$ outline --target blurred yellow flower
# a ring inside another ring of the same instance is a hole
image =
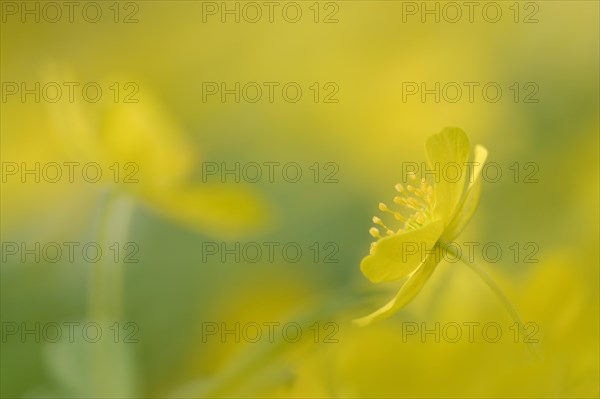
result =
[[[98,164],[101,171],[105,172],[99,181],[112,189],[129,194],[155,211],[179,223],[208,233],[227,237],[234,236],[263,224],[267,216],[263,202],[252,190],[239,186],[233,187],[222,184],[199,184],[190,179],[199,158],[182,128],[146,84],[137,99],[129,103],[111,101],[103,103],[63,102],[49,104],[50,114],[55,132],[72,159],[81,162]]]
[[[192,175],[197,158],[191,142],[187,138],[184,131],[148,87],[144,86],[143,97],[132,102],[111,101],[94,103],[79,101],[53,103],[48,105],[51,126],[71,164],[95,165],[98,172],[93,181],[110,194],[101,202],[95,234],[99,242],[104,243],[117,239],[126,241],[133,204],[141,203],[177,222],[213,235],[233,236],[264,223],[266,216],[262,201],[243,187],[227,187],[222,184],[207,185],[194,182]],[[133,352],[114,342],[106,342],[101,345],[88,346],[57,345],[49,352],[47,369],[61,371],[55,374],[57,388],[62,396],[85,397],[128,397],[138,395],[135,380],[138,371]],[[114,320],[122,320],[123,294],[123,264],[119,262],[99,262],[94,263],[90,276],[88,318],[101,325],[107,325]],[[108,387],[103,383],[108,380],[117,382]],[[60,80],[53,75],[49,81]],[[65,81],[78,82],[71,77]]]
[[[481,189],[481,171],[487,157],[487,151],[483,146],[476,145],[473,163],[469,163],[470,143],[465,133],[459,128],[446,128],[439,133],[430,137],[425,144],[429,167],[434,171],[444,170],[449,166],[458,166],[461,171],[468,165],[473,166],[466,192],[464,189],[467,173],[460,172],[456,179],[441,178],[437,173],[435,185],[430,185],[425,178],[421,178],[419,186],[397,184],[396,189],[400,195],[394,198],[394,203],[403,206],[404,212],[391,210],[385,203],[379,203],[379,210],[391,214],[403,226],[395,231],[391,229],[378,217],[373,217],[373,222],[385,230],[386,236],[381,236],[378,228],[370,228],[370,234],[379,240],[371,244],[370,254],[362,260],[360,267],[363,273],[371,282],[376,283],[405,279],[395,298],[373,313],[354,322],[360,325],[366,325],[372,322],[389,316],[410,302],[420,291],[441,259],[434,253],[433,248],[442,248],[457,237],[468,223],[476,209]],[[424,250],[407,252],[406,248],[416,246]],[[412,174],[411,179],[417,183],[416,175]]]

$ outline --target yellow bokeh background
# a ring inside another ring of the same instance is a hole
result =
[[[71,24],[66,17],[55,23],[44,20],[44,2],[26,2],[30,8],[39,7],[40,23],[30,15],[21,21],[23,3],[2,1],[1,52],[1,241],[2,397],[599,397],[599,349],[599,4],[592,1],[494,2],[503,14],[497,23],[486,21],[481,11],[492,2],[478,2],[471,22],[461,1],[462,18],[455,24],[444,19],[449,2],[356,1],[296,2],[303,14],[299,22],[289,23],[280,12],[292,2],[278,2],[271,23],[264,3],[177,1],[97,2],[103,13],[98,23],[87,22],[80,12],[89,2],[79,2]],[[477,261],[493,276],[526,321],[537,325],[535,351],[512,340],[511,319],[483,282],[462,264],[442,262],[419,296],[393,318],[360,329],[350,321],[377,308],[393,295],[396,285],[372,285],[360,272],[359,263],[369,252],[371,219],[381,201],[390,203],[405,162],[425,162],[425,138],[447,126],[461,127],[474,145],[483,144],[504,173],[501,181],[484,183],[478,211],[458,242],[498,243],[505,251],[500,262],[487,263],[477,251]],[[6,336],[5,323],[41,323],[89,320],[90,280],[95,265],[84,262],[45,262],[8,254],[6,243],[115,241],[121,235],[138,246],[137,263],[121,264],[122,320],[137,323],[139,341],[98,366],[94,360],[76,368],[69,362],[87,350]],[[226,165],[272,162],[301,164],[302,181],[290,184],[278,173],[273,182],[203,180],[206,162]],[[206,323],[265,323],[298,323],[304,330],[299,342],[249,342],[204,335]],[[299,262],[262,258],[257,262],[212,256],[202,261],[206,243],[297,243],[305,250]],[[495,344],[482,339],[452,343],[418,335],[403,339],[404,323],[432,325],[498,322],[504,338]],[[6,173],[8,165],[99,162],[106,174],[95,184],[83,180],[51,182]],[[268,101],[266,88],[259,102],[220,100],[219,94],[202,99],[207,82],[221,84],[278,82],[273,103]],[[74,101],[34,101],[34,95],[7,94],[11,82],[30,88],[50,82],[79,82]],[[464,89],[459,102],[417,94],[404,98],[407,81],[431,87],[456,82]],[[114,196],[129,199],[134,206],[128,215],[111,214],[103,235],[97,235],[105,202]],[[136,163],[138,182],[115,184],[109,166]],[[537,263],[514,262],[509,245],[535,243]],[[335,343],[314,342],[314,325],[336,324]],[[80,87],[94,81],[104,90],[97,104],[82,100]],[[300,102],[284,101],[281,86],[294,81],[304,89]],[[498,102],[486,101],[480,89],[491,81],[504,90]],[[248,6],[258,4],[264,14],[256,24],[243,19]],[[523,182],[527,162],[536,164],[535,184]],[[327,242],[336,245],[335,263],[323,263]],[[240,23],[231,15],[221,22],[221,7],[240,10]],[[430,15],[421,20],[423,7],[440,8],[440,23]],[[463,82],[478,82],[471,102]],[[122,101],[131,89],[135,84],[137,104]],[[335,183],[324,183],[324,176],[335,169]],[[316,242],[321,252],[316,263],[310,248]],[[120,93],[116,103],[110,86],[117,81]],[[516,163],[521,173],[517,183],[510,167]],[[321,175],[316,183],[311,165],[317,163]],[[523,102],[534,86],[536,102]],[[334,87],[336,103],[323,102]],[[520,90],[517,102],[510,87],[516,82]],[[203,15],[207,7],[217,7],[217,15]],[[313,99],[315,81],[320,89],[317,103]],[[123,23],[130,12],[138,22]],[[117,226],[127,218],[127,232]],[[323,23],[328,14],[338,22]]]

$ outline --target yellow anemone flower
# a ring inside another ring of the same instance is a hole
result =
[[[374,223],[384,229],[385,235],[381,235],[378,227],[370,228],[370,234],[378,240],[371,244],[370,254],[363,259],[360,266],[363,274],[373,283],[385,282],[404,279],[403,283],[395,297],[382,307],[371,314],[354,321],[360,325],[366,325],[374,321],[388,317],[409,303],[420,291],[441,259],[434,249],[442,248],[457,237],[468,223],[475,211],[478,204],[481,188],[481,171],[487,157],[487,150],[478,144],[475,148],[473,161],[469,162],[470,144],[466,134],[459,128],[446,128],[440,132],[430,137],[425,146],[429,168],[428,175],[435,175],[435,181],[432,185],[424,178],[419,179],[413,174],[409,177],[415,184],[404,186],[398,183],[395,187],[399,195],[394,198],[394,203],[401,206],[399,211],[393,210],[383,203],[378,204],[380,210],[391,215],[396,222],[400,222],[401,227],[396,230],[391,229],[378,217],[373,218]],[[460,170],[459,174],[453,173],[443,173],[451,169]],[[406,250],[417,246],[420,250]]]
[[[99,164],[105,171],[99,182],[115,192],[126,193],[159,214],[188,227],[226,238],[236,237],[264,226],[267,216],[265,203],[257,193],[247,187],[221,184],[205,184],[194,180],[192,176],[199,158],[190,139],[176,119],[171,116],[166,107],[148,85],[141,85],[144,89],[140,99],[130,103],[110,101],[96,103],[62,102],[48,105],[51,127],[64,147],[66,155],[79,162]],[[49,68],[47,81],[79,81],[70,73],[60,74]]]

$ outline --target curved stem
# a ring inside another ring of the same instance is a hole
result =
[[[456,252],[452,250],[450,246],[446,246],[444,250],[458,259],[468,267],[483,280],[500,301],[513,320],[518,325],[521,332],[527,332],[525,325],[515,307],[489,274],[481,267],[475,263],[472,263],[466,260]],[[531,345],[527,345],[534,354]]]

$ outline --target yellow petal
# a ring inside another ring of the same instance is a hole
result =
[[[452,220],[448,225],[441,239],[445,242],[452,242],[464,229],[474,214],[478,206],[482,183],[481,172],[484,164],[487,158],[488,152],[484,147],[477,145],[475,151],[473,173],[470,179],[468,188],[460,203]]]
[[[370,255],[366,256],[362,261],[360,266],[363,273],[371,282],[376,283],[397,280],[406,277],[416,269],[425,259],[428,251],[433,249],[442,232],[443,226],[442,221],[435,221],[426,225],[419,229],[409,231],[391,236],[384,237],[377,242]]]
[[[462,194],[467,176],[467,168],[465,164],[468,160],[469,156],[470,146],[469,141],[464,131],[458,128],[445,128],[441,132],[430,137],[426,143],[426,152],[430,169],[437,171],[435,189],[436,199],[435,212],[438,217],[448,223],[458,204]]]
[[[48,104],[47,107],[49,115],[49,131],[54,134],[58,145],[61,149],[62,154],[66,155],[80,162],[97,162],[102,159],[99,153],[100,145],[98,139],[98,125],[90,121],[89,113],[78,101],[71,104],[62,102],[54,104]]]
[[[137,103],[111,104],[106,111],[105,118],[101,131],[100,141],[106,157],[112,162],[119,162],[123,165],[129,162],[135,163],[140,172],[135,175],[139,180],[139,186],[148,189],[163,190],[186,179],[193,166],[195,156],[192,144],[187,139],[183,130],[171,116],[161,102],[146,89],[143,98]]]
[[[89,103],[60,101],[54,104],[47,104],[51,123],[50,128],[64,148],[66,154],[81,162],[98,162],[103,169],[102,181],[107,183],[116,182],[137,182],[123,186],[130,191],[164,190],[185,180],[192,171],[197,157],[193,148],[194,143],[190,142],[183,129],[164,104],[148,85],[142,85],[143,89],[131,99],[139,102],[114,102],[111,93],[106,93],[107,99],[96,103]],[[47,81],[78,81],[76,75],[63,68],[48,66],[45,74]],[[104,81],[125,81],[123,79],[116,78]],[[128,87],[125,92],[130,93],[135,87]]]
[[[395,313],[412,301],[421,290],[431,275],[437,264],[439,259],[434,255],[427,257],[425,261],[407,280],[402,286],[394,298],[381,308],[367,316],[354,320],[354,323],[360,326],[365,326],[375,321],[387,318]]]
[[[240,187],[212,186],[205,185],[201,186],[189,186],[175,187],[160,193],[152,192],[142,196],[154,210],[175,221],[194,229],[199,230],[207,234],[227,238],[238,237],[260,228],[266,224],[267,218],[266,204],[253,192]]]

